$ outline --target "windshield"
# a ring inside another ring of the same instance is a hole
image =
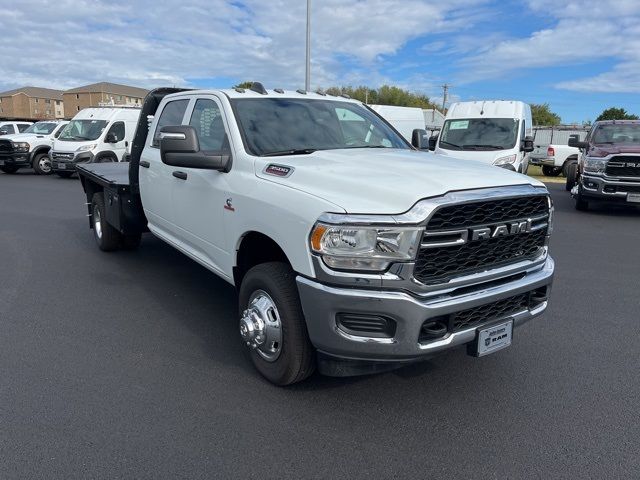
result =
[[[107,121],[101,120],[89,120],[73,120],[67,125],[59,136],[59,140],[70,141],[79,141],[94,140],[100,137],[107,124]]]
[[[598,126],[593,135],[593,143],[598,144],[630,143],[639,144],[640,142],[640,124],[607,124]]]
[[[286,99],[266,98],[262,99],[233,99],[232,103],[247,150],[252,154],[260,156],[304,154],[319,150],[354,148],[391,148],[410,149],[408,143],[375,114],[359,104],[328,100]]]
[[[28,127],[23,133],[31,133],[36,134],[47,135],[51,133],[56,128],[57,124],[48,122],[38,122]]]
[[[447,120],[444,124],[439,143],[440,148],[451,150],[504,150],[515,147],[518,131],[519,121],[511,118],[477,118],[479,119]]]

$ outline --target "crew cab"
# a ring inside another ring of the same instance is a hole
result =
[[[49,153],[54,140],[69,122],[63,121],[48,120],[38,122],[28,127],[23,133],[0,137],[0,170],[9,174],[17,172],[21,168],[33,168],[37,175],[46,175],[51,173],[51,167]]]
[[[355,100],[302,91],[267,90],[258,82],[249,89],[219,90],[156,89],[145,98],[128,163],[77,165],[87,201],[90,227],[100,250],[136,249],[147,230],[239,289],[239,333],[257,370],[271,382],[282,386],[303,380],[317,367],[321,373],[341,376],[378,372],[411,363],[452,348],[466,345],[470,354],[480,357],[511,345],[513,329],[541,314],[547,307],[555,264],[547,251],[554,210],[546,187],[534,179],[472,161],[457,161],[417,150],[374,111]]]
[[[51,162],[52,170],[61,177],[69,177],[74,174],[76,165],[83,163],[98,163],[123,161],[128,154],[140,112],[139,107],[93,107],[84,109],[77,114],[54,142],[51,154]]]
[[[580,148],[579,162],[570,166],[565,187],[570,190],[577,210],[587,210],[591,203],[622,203],[640,207],[640,121],[634,120],[595,121],[584,142],[573,138],[569,141],[569,146]]]
[[[21,133],[27,129],[33,122],[15,121],[0,121],[0,136]]]

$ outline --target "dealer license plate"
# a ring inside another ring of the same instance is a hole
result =
[[[627,194],[627,201],[633,203],[640,203],[640,193],[631,193]]]
[[[513,320],[509,320],[509,321],[498,324],[478,331],[477,346],[477,356],[482,356],[490,354],[507,347],[511,345],[512,340]]]
[[[66,165],[63,163],[58,163],[58,164],[57,168],[62,170],[66,169]]]

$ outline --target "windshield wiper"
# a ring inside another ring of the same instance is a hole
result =
[[[314,153],[318,149],[309,148],[304,149],[292,149],[265,153],[259,156],[264,157],[279,156],[296,155],[309,154]]]
[[[463,148],[461,146],[447,141],[441,140],[440,141],[441,146],[443,144],[445,144],[459,149]]]
[[[495,145],[490,145],[470,144],[466,144],[462,146],[465,148],[484,148],[494,150],[501,150],[505,148],[503,146]]]

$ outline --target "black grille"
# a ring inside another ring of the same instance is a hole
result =
[[[635,177],[640,176],[640,156],[613,156],[610,160],[606,167],[605,172],[607,175],[614,176]]]
[[[9,153],[13,151],[13,146],[11,142],[7,140],[0,140],[0,153]]]
[[[540,196],[531,196],[471,203],[441,207],[434,214],[428,223],[427,230],[445,230],[487,224],[497,223],[509,220],[523,219],[548,214],[547,196]]]
[[[73,153],[65,153],[55,152],[51,154],[53,160],[71,160],[75,157]]]
[[[529,309],[530,299],[530,293],[524,293],[505,299],[488,304],[458,312],[452,315],[451,322],[452,329],[454,332],[477,326],[495,319],[499,319],[516,313],[525,310]]]
[[[486,270],[522,260],[535,258],[541,254],[541,248],[545,246],[546,228],[532,233],[498,237],[486,240],[479,240],[456,246],[421,249],[417,258],[413,277],[423,283],[446,280],[450,277]]]
[[[618,192],[625,193],[640,193],[640,184],[638,185],[613,185],[615,186],[608,185],[604,187],[604,193],[614,193]]]

